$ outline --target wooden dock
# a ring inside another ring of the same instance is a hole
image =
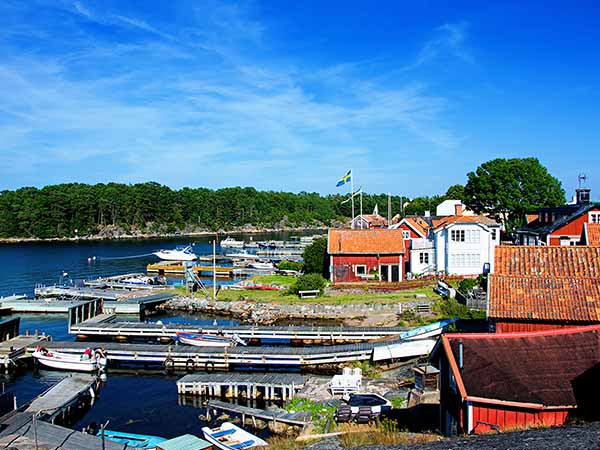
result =
[[[300,326],[247,326],[243,325],[229,326],[202,326],[191,324],[170,324],[127,322],[116,321],[116,317],[112,317],[99,323],[94,321],[86,321],[72,324],[69,330],[70,333],[91,338],[99,338],[103,339],[112,338],[126,339],[131,338],[175,338],[177,332],[193,333],[222,334],[229,336],[237,335],[241,338],[253,342],[259,342],[263,340],[290,340],[293,344],[310,343],[323,343],[333,344],[343,342],[363,342],[398,336],[408,329],[403,327],[322,327]]]
[[[147,272],[152,273],[158,273],[158,275],[175,274],[184,276],[185,272],[185,266],[180,262],[162,261],[160,262],[148,264],[146,268]],[[233,276],[234,268],[226,266],[218,266],[214,268],[217,276],[225,276],[229,277]],[[213,266],[211,265],[204,266],[200,265],[194,265],[193,270],[197,275],[206,274],[212,276],[213,270]]]
[[[37,397],[29,404],[25,410],[26,413],[36,414],[45,420],[54,423],[57,417],[70,413],[70,409],[80,403],[84,397],[91,398],[95,397],[95,392],[96,378],[90,375],[75,374],[65,378]]]
[[[15,367],[17,358],[28,356],[25,351],[29,348],[34,348],[42,342],[46,341],[49,337],[37,334],[30,336],[28,334],[24,336],[19,335],[20,317],[11,319],[0,322],[0,365],[7,371]]]
[[[310,413],[302,412],[289,413],[281,411],[272,411],[247,407],[217,400],[209,400],[207,404],[207,415],[210,421],[211,411],[223,411],[240,415],[242,416],[242,423],[246,424],[246,416],[254,421],[258,419],[264,420],[270,422],[279,423],[287,425],[303,427],[311,421]],[[217,415],[213,412],[213,416]],[[253,425],[256,426],[256,421]]]
[[[297,374],[273,373],[262,374],[244,373],[212,374],[205,373],[201,374],[188,374],[177,381],[178,394],[187,394],[211,397],[244,398],[251,399],[262,398],[266,400],[280,399],[284,401],[293,398],[296,391],[302,388],[306,381],[305,377]]]

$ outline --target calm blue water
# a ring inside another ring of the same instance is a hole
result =
[[[147,264],[158,261],[156,257],[151,255],[124,259],[102,259],[106,258],[119,258],[150,254],[155,251],[165,248],[172,248],[176,245],[194,243],[194,252],[199,255],[211,255],[213,235],[204,237],[161,239],[106,241],[54,242],[12,244],[0,244],[0,296],[16,294],[26,294],[32,297],[35,284],[53,284],[58,282],[62,273],[67,272],[72,280],[93,279],[103,276],[115,275],[136,272],[144,272]],[[237,238],[249,240],[251,236],[255,240],[278,239],[289,239],[291,233],[266,233],[264,234],[241,235]],[[95,256],[96,260],[88,263],[88,258]],[[211,279],[207,279],[206,284],[211,285]],[[231,282],[219,280],[219,284]],[[221,252],[221,248],[217,246],[217,252]],[[293,233],[293,235],[300,235],[303,233]]]
[[[80,242],[76,243],[33,243],[9,245],[0,245],[0,296],[14,293],[32,295],[35,284],[55,284],[63,271],[67,271],[72,279],[92,279],[97,277],[144,271],[147,264],[158,259],[152,256],[123,259],[101,259],[147,254],[162,248],[172,248],[176,245],[190,243],[189,239],[176,239]],[[151,434],[171,438],[188,432],[201,437],[201,427],[206,425],[197,417],[205,412],[198,402],[183,401],[178,397],[175,376],[136,374],[117,374],[108,372],[108,378],[92,408],[74,425],[73,429],[80,429],[92,422],[99,424],[110,420],[109,429],[142,434]],[[64,372],[41,370],[35,373],[30,370],[14,376],[0,376],[5,388],[15,393],[19,405],[29,401],[65,376]],[[26,330],[44,332],[57,340],[70,340],[74,338],[67,333],[66,317],[62,315],[18,315],[21,319],[21,333]],[[215,319],[219,325],[233,325],[238,322],[215,317],[182,313],[168,313],[150,317],[146,320],[164,322],[212,324]],[[212,254],[211,237],[195,238],[194,250],[198,254]],[[272,233],[252,236],[255,240],[268,239],[289,239],[289,233]],[[135,317],[120,317],[120,320],[140,320]],[[97,256],[97,260],[89,264],[87,258]]]

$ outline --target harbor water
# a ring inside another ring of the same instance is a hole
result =
[[[172,248],[176,245],[194,243],[194,252],[200,255],[212,254],[212,236],[192,238],[138,240],[60,242],[25,243],[0,245],[0,296],[19,294],[33,295],[35,284],[55,284],[63,272],[67,272],[72,280],[91,279],[106,276],[137,272],[144,272],[148,263],[157,261],[156,256],[146,256],[159,249]],[[178,377],[164,374],[109,373],[93,406],[73,425],[73,429],[81,429],[91,423],[100,424],[110,420],[109,429],[133,433],[158,435],[169,438],[188,433],[201,436],[201,428],[207,424],[202,419],[206,411],[198,401],[183,400],[178,396],[175,382]],[[57,382],[68,373],[48,370],[28,370],[14,375],[3,375],[2,380],[4,388],[16,394],[18,406],[28,402]],[[21,314],[21,332],[42,332],[57,340],[70,340],[74,337],[68,334],[66,315],[29,315]],[[236,325],[236,321],[213,316],[173,313],[164,313],[150,317],[152,321],[196,323],[202,325],[220,324],[225,326]],[[290,233],[251,234],[254,240],[273,239],[282,240],[289,239]],[[235,238],[248,240],[250,236],[239,235]],[[138,316],[119,320],[139,320]]]

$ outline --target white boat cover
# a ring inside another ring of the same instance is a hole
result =
[[[382,346],[378,346],[373,349],[373,355],[372,357],[373,361],[379,361],[383,360],[396,359],[426,355],[430,353],[436,343],[436,339],[423,339],[421,340],[415,340],[405,341],[400,343]]]

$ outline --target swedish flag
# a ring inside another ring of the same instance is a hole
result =
[[[339,187],[344,185],[351,181],[351,170],[349,170],[346,175],[345,175],[337,182],[336,187]]]

